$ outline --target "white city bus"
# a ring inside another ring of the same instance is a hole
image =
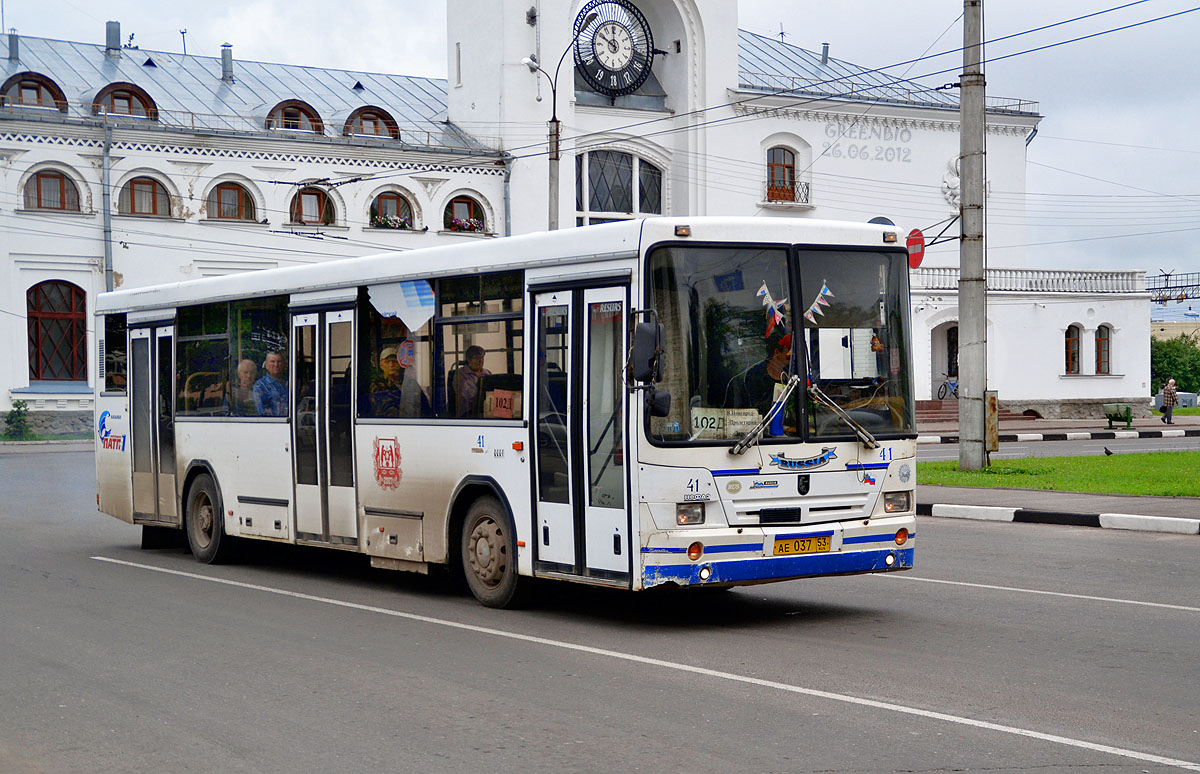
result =
[[[112,292],[97,299],[100,375],[96,397],[98,507],[143,529],[143,546],[160,545],[182,531],[198,561],[219,562],[237,537],[366,553],[375,567],[424,573],[437,564],[459,569],[482,604],[505,607],[531,576],[639,590],[662,586],[721,587],[815,576],[904,570],[914,566],[915,440],[907,262],[892,227],[777,218],[657,218],[327,262]]]

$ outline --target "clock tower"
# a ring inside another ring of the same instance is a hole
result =
[[[629,154],[645,149],[644,157],[667,174],[670,207],[664,205],[663,214],[706,214],[704,173],[688,173],[695,165],[669,161],[707,152],[703,114],[693,112],[727,102],[727,89],[737,85],[737,8],[730,0],[447,0],[447,119],[491,147],[510,152],[509,234],[545,230],[549,200],[551,116],[561,121],[561,161],[558,165],[557,221],[564,228],[576,223],[576,158],[591,148],[608,148]],[[653,121],[651,130],[637,129]]]

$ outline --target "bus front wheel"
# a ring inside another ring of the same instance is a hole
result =
[[[472,504],[465,518],[461,536],[462,569],[469,588],[478,601],[488,607],[504,608],[515,604],[518,581],[515,533],[505,508],[493,497],[481,497]]]
[[[224,533],[219,492],[212,478],[207,474],[200,474],[193,482],[189,490],[185,512],[187,537],[189,546],[193,555],[198,561],[209,564],[220,563],[228,557],[230,540]]]

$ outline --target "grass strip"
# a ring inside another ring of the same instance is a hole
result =
[[[956,461],[922,462],[917,465],[917,485],[931,485],[1012,488],[1122,495],[1200,497],[1200,451],[1185,451],[1081,457],[1048,457],[993,461],[990,467],[980,471],[960,471]]]

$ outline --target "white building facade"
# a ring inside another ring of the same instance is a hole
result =
[[[125,287],[544,229],[556,217],[561,228],[645,215],[739,215],[888,221],[956,238],[958,115],[956,94],[890,78],[832,57],[738,30],[736,4],[727,0],[582,0],[574,2],[448,0],[448,76],[446,81],[261,63],[124,49],[109,29],[108,46],[10,39],[0,120],[0,290],[4,310],[0,338],[15,356],[0,364],[0,411],[20,397],[42,412],[85,416],[95,375],[91,358],[79,359],[70,325],[91,326],[90,300],[105,287],[106,244],[116,285]],[[988,117],[989,383],[1006,407],[1047,416],[1099,414],[1097,403],[1119,401],[1148,407],[1149,324],[1143,272],[1062,272],[1024,265],[1025,148],[1040,119],[1036,103],[991,98]],[[957,241],[931,248],[912,275],[917,396],[928,400],[956,369]],[[612,71],[576,71],[574,49],[599,53],[613,40]],[[556,176],[548,153],[552,114],[560,120],[561,153]],[[104,176],[110,192],[106,230]]]

